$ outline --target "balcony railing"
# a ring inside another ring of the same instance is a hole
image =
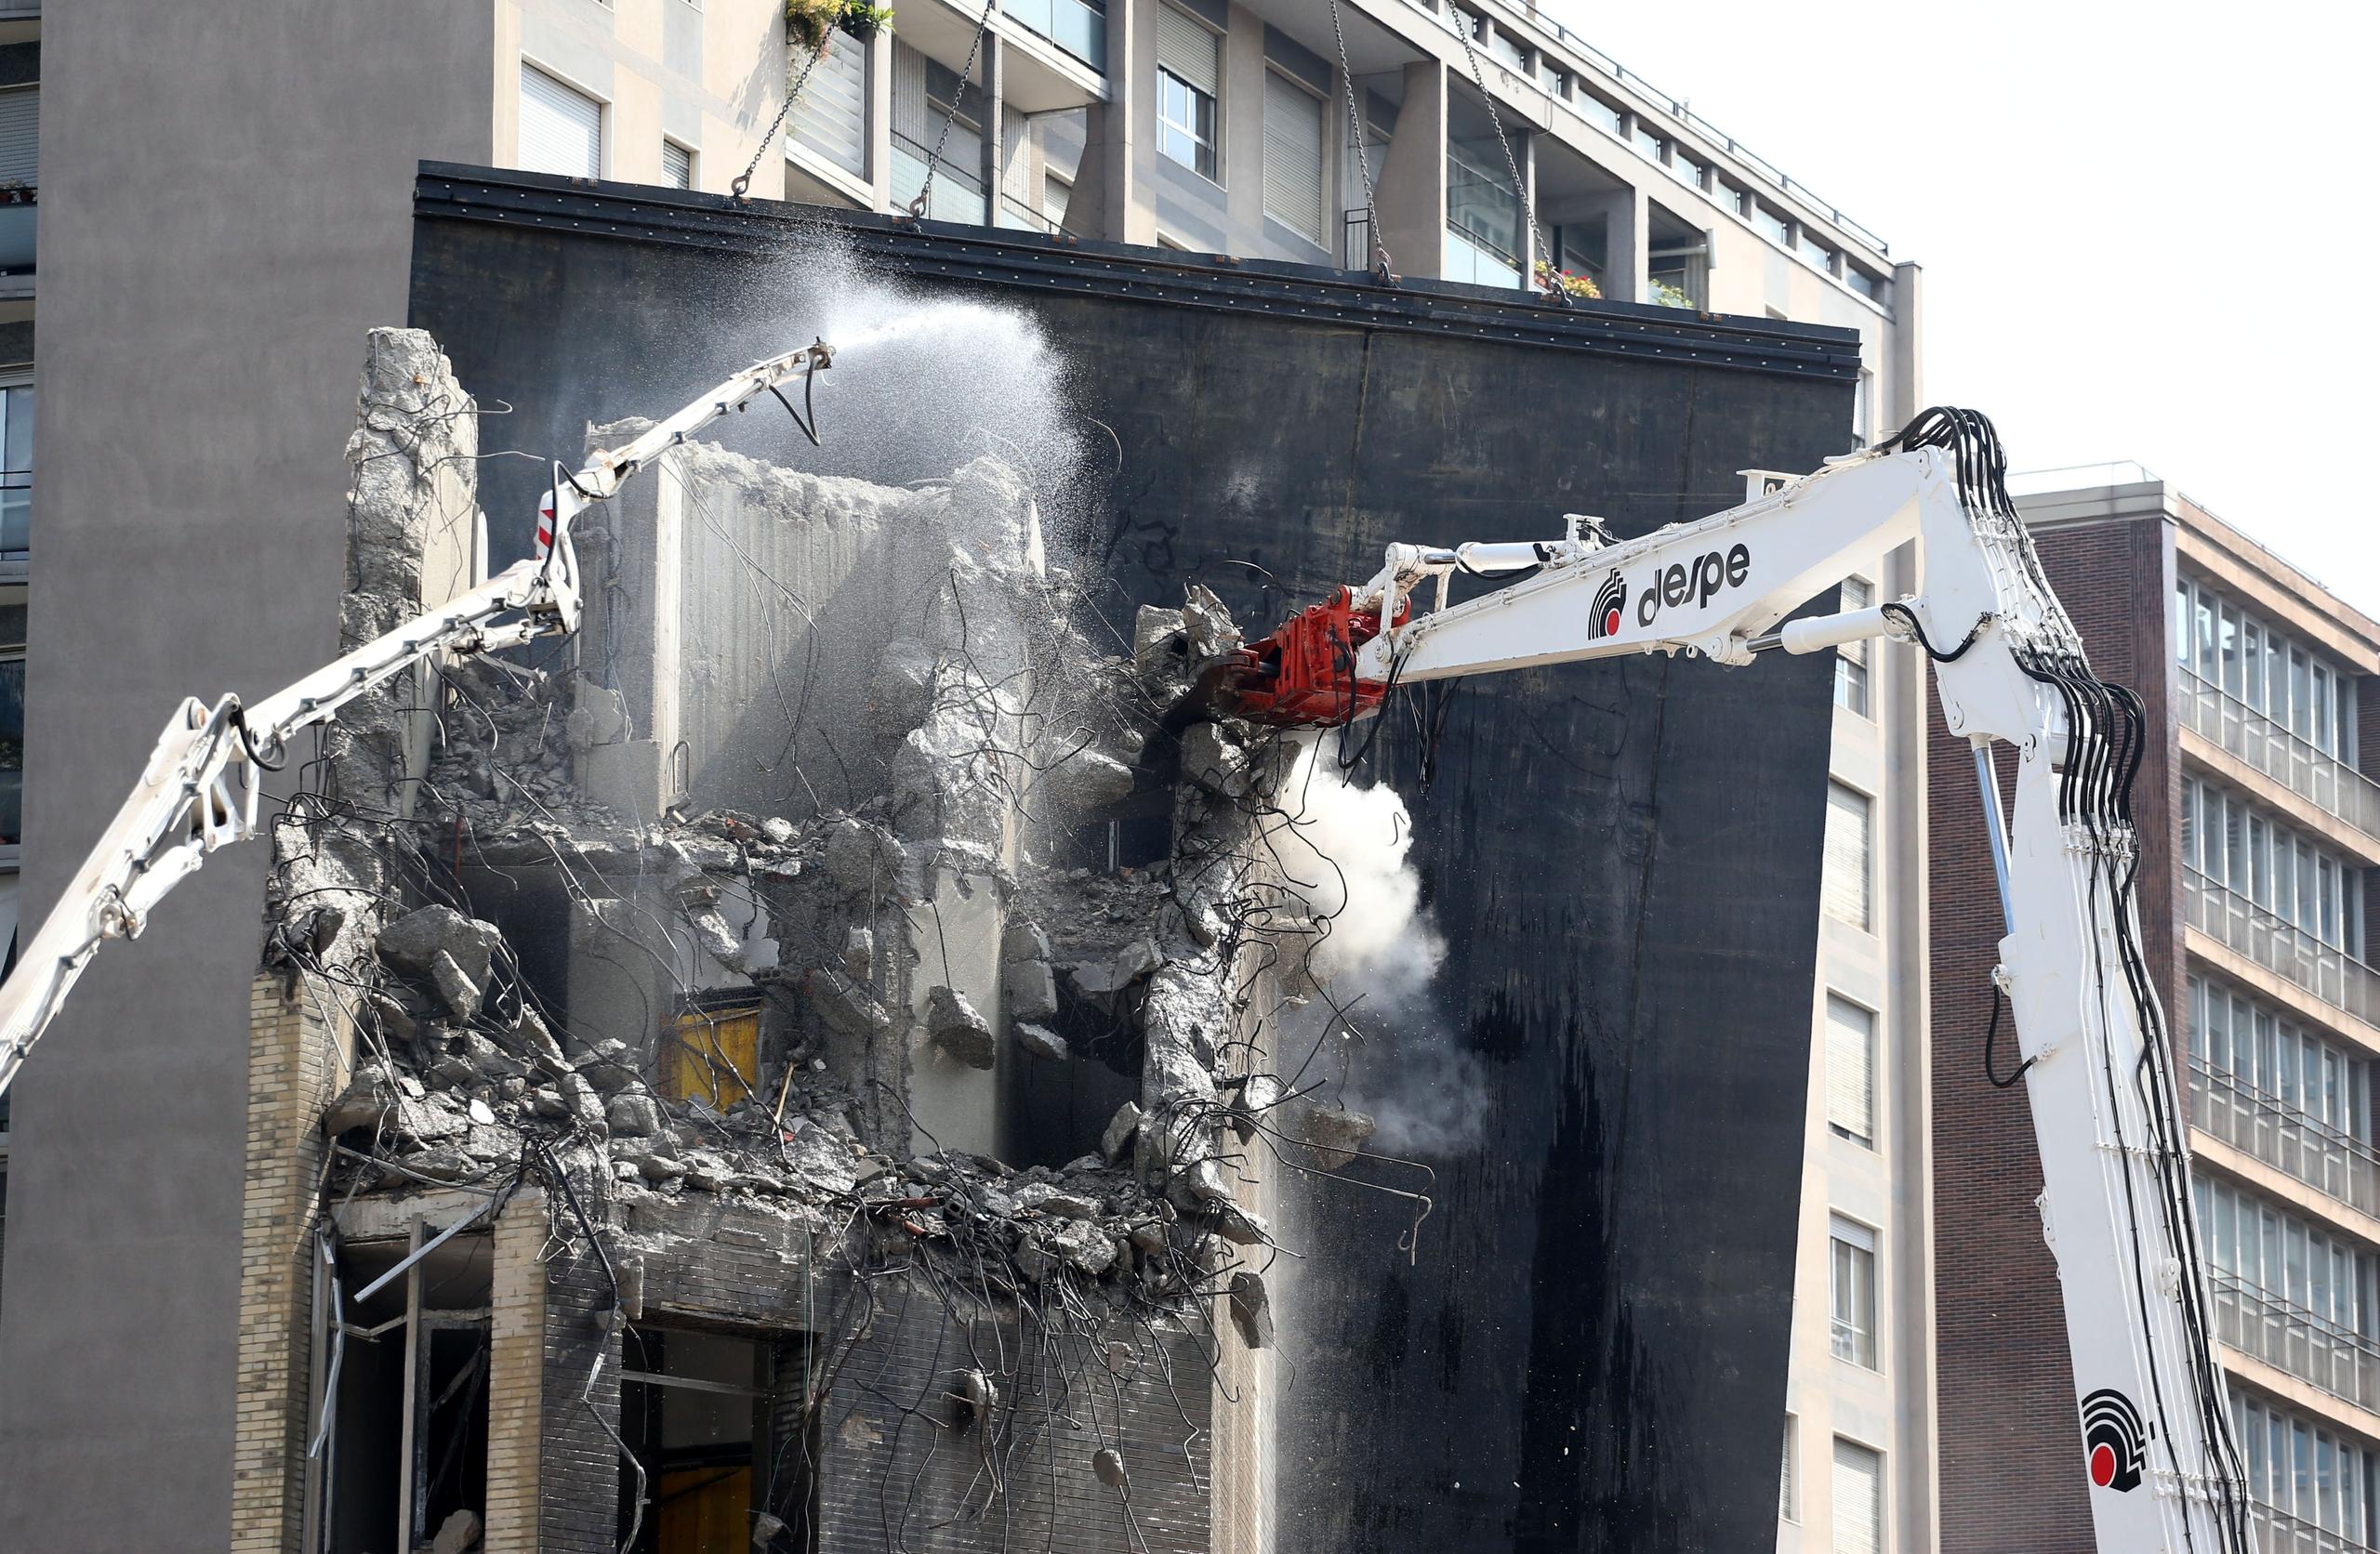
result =
[[[2380,785],[2188,669],[2182,674],[2182,718],[2190,728],[2259,771],[2368,835],[2380,837]]]
[[[2380,1150],[2307,1114],[2228,1073],[2215,1072],[2201,1059],[2191,1059],[2193,1123],[2214,1137],[2342,1202],[2368,1213],[2380,1213]]]
[[[2352,1536],[2326,1530],[2253,1500],[2249,1503],[2258,1554],[2363,1554],[2373,1547],[2359,1536]]]
[[[1102,7],[1078,0],[1001,0],[1001,10],[1098,72],[1106,69],[1105,20]]]
[[[2368,1022],[2380,1023],[2380,974],[2353,956],[2285,920],[2189,866],[2182,869],[2186,922],[2333,1005]]]
[[[38,217],[35,191],[30,189],[13,189],[0,192],[0,275],[20,277],[34,274]]]
[[[2370,1408],[2380,1400],[2380,1345],[2234,1275],[2218,1271],[2212,1275],[2218,1340],[2350,1403]]]

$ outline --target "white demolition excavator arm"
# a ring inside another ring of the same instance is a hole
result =
[[[1922,644],[1934,659],[1947,727],[1972,743],[2005,929],[1992,982],[2010,1003],[2042,1160],[2043,1231],[2058,1264],[2080,1408],[2078,1469],[2086,1476],[2099,1548],[2109,1554],[2247,1554],[2245,1495],[2212,1334],[2166,1029],[2143,955],[2131,889],[2138,854],[2127,797],[2146,734],[2137,700],[2091,676],[2077,632],[2050,589],[2004,485],[1998,440],[1979,415],[1933,410],[1884,447],[1838,458],[1802,479],[1753,471],[1743,506],[1629,541],[1611,541],[1595,520],[1574,518],[1561,541],[1390,547],[1382,573],[1305,612],[1240,655],[1236,710],[1276,724],[1328,726],[1373,711],[1395,685],[1640,652],[1687,653],[1739,666],[1773,649],[1803,654],[1884,634]],[[1847,576],[1856,559],[1914,540],[1922,582],[1912,597],[1829,616],[1787,621],[1788,613]],[[2003,824],[1992,758],[1999,743],[2017,758],[2014,826]],[[1450,578],[1534,570],[1494,593],[1448,603]]]
[[[536,553],[431,612],[417,617],[250,706],[228,693],[212,705],[187,699],[160,735],[139,784],[109,824],[0,986],[0,1094],[5,1090],[100,944],[108,939],[138,937],[154,905],[218,848],[255,835],[263,772],[277,767],[294,734],[327,721],[346,704],[419,664],[499,651],[576,630],[581,615],[580,576],[570,525],[588,507],[615,494],[639,468],[708,423],[768,392],[787,403],[777,386],[800,376],[808,389],[834,356],[824,341],[747,367],[618,449],[602,451],[575,474],[553,466],[555,479],[540,507]],[[815,425],[793,414],[807,434]]]

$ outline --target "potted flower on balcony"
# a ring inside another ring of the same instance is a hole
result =
[[[30,205],[37,204],[37,187],[19,179],[0,180],[0,205]]]
[[[1603,295],[1594,280],[1591,276],[1556,269],[1546,260],[1538,260],[1534,268],[1535,280],[1540,288],[1549,293],[1557,293],[1573,300],[1599,299]]]
[[[832,33],[838,29],[863,44],[871,40],[880,32],[890,32],[893,16],[891,7],[869,4],[866,0],[786,0],[786,15],[789,38],[810,56],[824,52]]]
[[[844,0],[837,23],[845,33],[863,43],[870,42],[880,33],[892,33],[894,14],[892,7],[868,4],[864,0]]]

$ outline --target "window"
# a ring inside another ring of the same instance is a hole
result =
[[[2235,1432],[2240,1442],[2248,1494],[2254,1500],[2307,1525],[2337,1534],[2350,1546],[2362,1548],[2375,1543],[2375,1513],[2372,1487],[2380,1467],[2373,1454],[2347,1437],[2235,1390],[2231,1398]],[[2334,1540],[2306,1537],[2300,1546],[2335,1547]]]
[[[1657,162],[1661,161],[1666,142],[1664,138],[1645,126],[1642,120],[1633,122],[1630,138],[1637,151],[1647,159]]]
[[[1836,1216],[1831,1221],[1831,1345],[1833,1357],[1871,1370],[1878,1368],[1876,1329],[1876,1243],[1873,1230]]]
[[[729,1553],[751,1547],[753,1520],[775,1476],[755,1466],[778,1460],[770,1446],[769,1362],[760,1342],[721,1334],[638,1326],[626,1337],[621,1362],[621,1437],[645,1472],[644,1537],[638,1548],[696,1554]],[[619,1531],[628,1528],[637,1476],[621,1472]],[[773,1515],[800,1508],[780,1483]],[[783,1454],[788,1467],[807,1457],[796,1448]]]
[[[0,556],[17,560],[29,556],[32,507],[35,389],[30,382],[0,388]]]
[[[0,90],[0,185],[8,191],[0,201],[0,274],[31,275],[35,271],[38,215],[37,203],[39,132],[39,86]]]
[[[1844,279],[1851,289],[1872,301],[1881,301],[1883,283],[1868,271],[1856,266],[1845,265]]]
[[[1157,7],[1158,150],[1164,156],[1212,180],[1219,178],[1216,136],[1219,53],[1217,35],[1176,7],[1161,5]]]
[[[1792,222],[1747,196],[1745,214],[1756,230],[1772,242],[1790,250],[1793,247]]]
[[[1796,1482],[1797,1418],[1789,1413],[1785,1417],[1783,1429],[1778,1508],[1779,1519],[1791,1522],[1799,1521]]]
[[[602,104],[524,61],[522,67],[518,162],[524,170],[588,178],[601,176]]]
[[[1835,1135],[1865,1147],[1873,1148],[1874,1120],[1875,1014],[1834,994],[1828,994],[1826,1019],[1826,1092],[1829,1126]]]
[[[2193,776],[2184,781],[2182,837],[2184,864],[2318,942],[2351,954],[2360,954],[2353,915],[2361,891],[2360,876],[2336,854],[2296,831],[2293,825],[2254,808],[2241,795]]]
[[[693,154],[691,151],[672,141],[665,139],[662,145],[662,165],[664,185],[687,190],[693,188]]]
[[[1567,99],[1571,96],[1571,79],[1567,72],[1555,65],[1540,54],[1538,76],[1540,84],[1548,94],[1556,98]]]
[[[700,1003],[678,1015],[661,1052],[659,1090],[668,1097],[679,1100],[698,1100],[715,1111],[721,1111],[752,1094],[758,1085],[760,1007],[747,1001],[748,994],[735,994],[733,1001],[708,1006]]]
[[[1797,231],[1796,252],[1807,262],[1818,270],[1831,272],[1837,257],[1835,251],[1819,241],[1805,227]]]
[[[2188,1051],[2193,1066],[2202,1069],[2224,1089],[2269,1109],[2280,1108],[2284,1088],[2295,1087],[2295,1111],[2348,1139],[2368,1143],[2373,1140],[2370,1067],[2366,1060],[2310,1031],[2256,999],[2220,981],[2191,975],[2188,983]],[[2301,1076],[2320,1073],[2319,1084],[2298,1084]]]
[[[1621,136],[1623,132],[1622,117],[1618,110],[1589,92],[1580,92],[1575,99],[1575,105],[1584,117],[1616,137]]]
[[[1698,189],[1702,188],[1709,170],[1707,165],[1687,155],[1673,144],[1670,166],[1672,173],[1682,181]]]
[[[798,144],[856,178],[866,177],[868,86],[867,49],[840,36],[813,65],[804,60],[810,73],[791,113],[791,137]]]
[[[1873,801],[1871,797],[1838,782],[1830,781],[1823,855],[1822,904],[1826,913],[1862,929],[1871,928],[1872,910],[1871,844]]]
[[[1843,644],[1838,650],[1835,678],[1835,705],[1864,718],[1871,716],[1869,688],[1869,640],[1864,639]],[[1863,578],[1850,577],[1841,586],[1841,608],[1844,612],[1871,608],[1874,601],[1873,586]]]
[[[1275,72],[1266,72],[1263,139],[1263,180],[1265,215],[1319,245],[1324,234],[1323,181],[1324,110],[1321,100]]]
[[[2357,677],[2202,583],[2184,578],[2176,582],[2176,659],[2201,681],[2261,715],[2267,722],[2322,754],[2351,764],[2356,757]]]
[[[1483,39],[1490,55],[1501,63],[1524,75],[1527,73],[1530,51],[1521,41],[1501,30],[1491,26],[1487,30]]]
[[[1879,1554],[1883,1547],[1883,1501],[1882,1455],[1874,1450],[1838,1437],[1833,1443],[1831,1554]]]

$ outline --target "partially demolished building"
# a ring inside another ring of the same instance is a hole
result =
[[[242,1411],[277,1423],[243,1433],[243,1534],[311,1549],[1265,1547],[1267,1158],[1318,1135],[1343,1166],[1369,1124],[1284,1096],[1262,1035],[1276,1008],[1317,992],[1303,971],[1316,924],[1263,857],[1287,760],[1277,739],[1200,708],[1198,679],[1240,642],[1222,602],[1195,586],[1184,610],[1142,610],[1129,655],[1095,650],[1020,478],[988,457],[908,491],[803,474],[696,443],[670,452],[579,544],[602,586],[582,636],[533,664],[461,660],[343,718],[278,825],[258,1023]],[[468,586],[483,548],[473,403],[428,335],[375,332],[353,443],[348,636],[367,638]],[[590,454],[642,428],[593,428]],[[1153,857],[1117,863],[1125,828]]]

